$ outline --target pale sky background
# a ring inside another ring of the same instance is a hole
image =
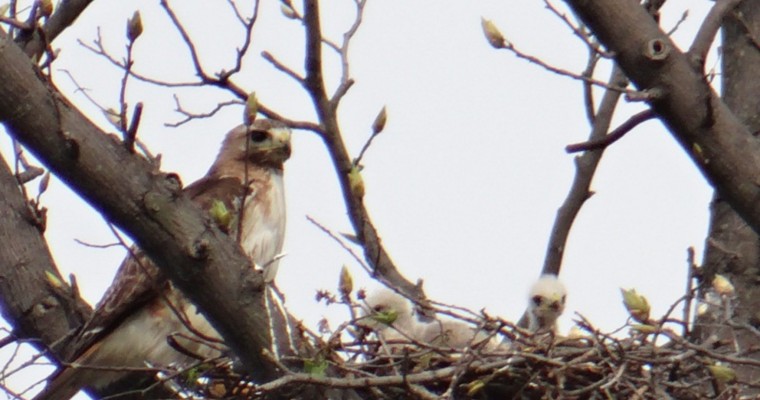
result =
[[[357,82],[341,103],[340,116],[346,143],[354,157],[369,136],[372,120],[384,104],[388,108],[388,124],[364,158],[365,203],[389,253],[408,279],[424,278],[426,291],[433,298],[517,320],[526,306],[527,289],[540,272],[555,213],[567,194],[574,172],[573,157],[564,152],[565,145],[585,140],[588,134],[580,83],[551,73],[488,45],[480,27],[481,16],[491,19],[515,46],[559,67],[578,72],[586,65],[586,51],[582,43],[539,1],[512,1],[370,0],[350,54],[351,74]],[[560,329],[568,330],[577,311],[605,330],[614,330],[627,320],[618,288],[635,288],[650,299],[656,317],[685,292],[686,248],[694,245],[701,259],[711,189],[661,123],[650,120],[606,151],[592,186],[595,194],[586,204],[573,228],[561,274],[570,293]],[[348,265],[359,288],[376,286],[345,251],[305,219],[308,214],[335,231],[351,230],[331,163],[320,140],[311,132],[294,132],[294,153],[286,165],[288,213],[287,243],[276,282],[287,295],[289,310],[313,328],[323,315],[336,322],[347,318],[342,307],[329,308],[313,300],[316,289],[335,290],[341,265]],[[100,27],[106,48],[120,59],[124,55],[126,19],[139,8],[146,29],[135,45],[136,71],[173,81],[192,80],[193,70],[187,51],[156,1],[97,2],[52,46],[62,50],[53,70],[57,86],[96,123],[113,133],[101,113],[84,98],[60,69],[68,69],[101,105],[117,108],[121,72],[76,43],[77,38],[91,43]],[[129,103],[146,103],[138,137],[163,156],[163,170],[179,172],[186,185],[205,174],[225,133],[243,120],[240,106],[209,119],[170,129],[162,123],[177,121],[172,95],[176,93],[186,108],[203,113],[230,96],[216,89],[160,89],[131,79],[128,88]],[[125,253],[121,248],[95,249],[77,244],[74,239],[100,244],[115,242],[102,217],[54,177],[42,203],[49,208],[46,237],[62,274],[76,273],[83,296],[94,305],[105,290]],[[267,50],[299,72],[303,69],[303,31],[300,23],[282,17],[277,0],[263,0],[245,71],[233,79],[276,111],[296,119],[313,119],[311,103],[298,85],[263,61],[259,52]],[[195,40],[208,72],[231,67],[242,38],[231,10],[224,1],[181,0],[172,3]],[[687,9],[690,15],[674,36],[681,48],[687,48],[712,1],[669,0],[662,11],[662,25],[669,30]],[[338,40],[353,18],[352,0],[322,1],[323,26],[329,37]],[[27,369],[4,382],[17,392],[43,376]],[[338,59],[325,50],[329,87],[334,90],[339,71]],[[615,117],[616,125],[644,106],[623,103]],[[0,136],[4,156],[10,161],[9,138]],[[10,360],[12,348],[0,349],[0,364]],[[596,77],[606,81],[609,68],[604,67]]]

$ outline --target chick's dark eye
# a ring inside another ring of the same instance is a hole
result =
[[[542,297],[537,295],[532,297],[532,300],[535,305],[540,306],[542,302]]]
[[[262,131],[254,130],[256,131],[252,131],[249,133],[249,137],[253,142],[258,143],[262,142],[267,139],[268,135],[266,131]]]

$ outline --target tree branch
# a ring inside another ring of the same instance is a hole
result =
[[[25,53],[32,59],[35,55],[40,56],[45,50],[47,45],[51,42],[61,33],[74,22],[93,0],[62,0],[58,5],[55,11],[50,17],[42,29],[44,35],[40,35],[36,30],[31,31],[30,34],[22,35],[17,39],[17,43],[23,48]]]
[[[41,343],[55,351],[61,349],[53,345],[72,329],[80,325],[89,317],[92,309],[70,289],[58,272],[42,234],[35,225],[27,201],[22,195],[17,182],[4,160],[0,156],[0,220],[0,307],[3,317],[13,325],[15,337],[26,339],[40,339]]]
[[[303,18],[306,34],[306,52],[304,86],[311,97],[319,119],[321,131],[320,135],[327,147],[337,173],[350,219],[357,236],[357,242],[363,246],[365,258],[373,269],[374,277],[387,284],[397,288],[409,297],[418,301],[424,301],[425,297],[421,287],[409,281],[400,273],[381,243],[376,230],[363,203],[363,190],[352,184],[349,176],[354,166],[343,141],[337,117],[337,104],[331,103],[326,92],[322,71],[322,55],[321,50],[322,38],[317,0],[304,0],[304,14]]]
[[[559,275],[565,247],[570,230],[580,210],[585,202],[592,194],[589,189],[592,180],[603,153],[604,148],[592,151],[588,151],[575,159],[576,172],[574,180],[565,201],[559,209],[551,232],[544,263],[542,274],[550,274]],[[590,141],[599,140],[607,135],[614,112],[623,90],[627,85],[627,81],[621,70],[616,66],[614,66],[608,85],[617,89],[608,89],[604,94],[589,137]]]
[[[756,232],[760,232],[760,208],[756,206],[760,195],[760,143],[726,106],[711,88],[700,70],[694,70],[686,54],[682,53],[639,4],[631,0],[601,3],[578,0],[566,1],[606,47],[614,52],[616,61],[638,88],[654,94],[648,101],[653,110],[666,125],[708,180]]]
[[[720,27],[726,14],[734,9],[743,0],[718,0],[707,15],[700,28],[688,52],[691,56],[696,65],[703,69],[707,54]]]
[[[647,109],[632,116],[614,130],[601,137],[597,137],[581,143],[571,144],[566,147],[566,152],[571,153],[605,148],[614,143],[640,124],[656,117],[656,116],[651,109]]]

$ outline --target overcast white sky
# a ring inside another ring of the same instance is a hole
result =
[[[541,2],[397,0],[370,1],[351,50],[351,73],[356,82],[340,107],[341,126],[353,156],[367,139],[373,119],[384,104],[388,108],[388,123],[363,160],[367,207],[391,256],[409,279],[423,278],[430,297],[517,320],[526,306],[526,290],[539,274],[555,213],[567,193],[574,173],[573,156],[564,152],[565,145],[585,140],[589,129],[582,106],[581,84],[552,74],[487,45],[480,27],[481,16],[491,19],[516,46],[562,68],[580,72],[585,65],[586,49]],[[711,189],[660,122],[647,122],[606,151],[592,188],[597,193],[587,202],[572,231],[561,275],[569,290],[567,310],[560,323],[563,331],[570,327],[577,311],[601,328],[610,331],[626,322],[618,288],[633,287],[648,297],[658,316],[685,291],[686,247],[695,246],[700,257],[706,230]],[[308,214],[335,231],[351,230],[332,167],[320,139],[310,132],[295,132],[293,157],[286,165],[288,220],[286,251],[277,280],[293,313],[313,327],[321,317],[345,318],[342,308],[333,310],[313,301],[316,289],[335,290],[341,265],[350,267],[358,286],[375,287],[350,256],[305,219]],[[100,27],[107,49],[122,58],[125,20],[139,8],[146,30],[136,45],[136,71],[173,81],[190,80],[193,72],[188,53],[155,0],[124,2],[97,1],[53,46],[62,50],[54,69],[57,86],[101,127],[113,131],[97,109],[84,98],[60,69],[67,69],[102,105],[117,107],[120,72],[76,43],[77,38],[91,43]],[[178,120],[172,97],[176,93],[187,108],[203,113],[229,96],[217,90],[155,88],[131,80],[129,87],[130,104],[146,103],[139,136],[156,153],[163,153],[163,169],[180,173],[186,185],[206,173],[225,132],[241,122],[241,108],[232,108],[210,119],[174,128],[162,124]],[[92,249],[76,243],[74,239],[101,244],[115,241],[102,218],[55,178],[42,200],[49,209],[46,236],[61,272],[76,274],[83,296],[93,304],[100,298],[124,255],[124,249]],[[265,49],[299,72],[303,65],[303,33],[300,23],[283,18],[276,0],[263,0],[245,73],[234,79],[257,96],[265,105],[296,119],[313,119],[313,109],[300,87],[264,62],[258,54]],[[231,67],[242,38],[226,1],[181,0],[172,2],[181,19],[186,22],[209,72]],[[674,38],[685,49],[712,1],[670,0],[663,9],[663,25],[670,29],[687,9],[690,15]],[[336,41],[354,18],[351,0],[323,1],[323,28]],[[340,64],[326,51],[330,88],[334,88]],[[623,104],[616,116],[616,125],[644,106],[639,104]],[[10,160],[7,134],[0,137],[6,160]],[[10,387],[20,391],[29,381],[9,380]],[[9,349],[1,349],[0,364],[10,357]],[[607,80],[608,68],[602,68],[597,78]]]

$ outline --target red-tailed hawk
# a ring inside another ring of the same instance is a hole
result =
[[[487,351],[491,351],[497,349],[499,345],[499,341],[495,336],[489,335],[486,331],[478,329],[473,325],[460,321],[449,319],[441,319],[420,325],[415,336],[419,341],[433,346],[446,349],[463,350],[468,347],[481,347]]]
[[[219,336],[209,323],[184,296],[139,249],[133,249],[120,267],[111,286],[97,307],[92,317],[79,332],[79,349],[69,367],[61,370],[35,399],[68,399],[82,388],[104,389],[128,376],[127,368],[144,368],[148,365],[163,367],[171,364],[186,365],[193,361],[193,354],[203,358],[219,356],[224,348],[217,340]],[[209,213],[209,218],[232,237],[238,239],[243,250],[258,268],[264,268],[265,279],[271,282],[276,272],[278,255],[283,245],[285,225],[285,205],[283,181],[283,163],[291,156],[290,129],[280,122],[271,120],[258,120],[249,126],[239,126],[227,134],[217,157],[206,176],[187,187],[183,192]],[[168,338],[174,339],[175,347],[169,345]]]
[[[529,293],[529,304],[527,312],[528,322],[528,328],[531,332],[538,333],[552,332],[556,333],[557,327],[555,323],[564,310],[567,293],[565,287],[556,275],[547,274],[540,277],[532,286]]]
[[[366,297],[362,312],[363,317],[359,322],[359,324],[368,328],[375,332],[376,335],[384,341],[407,341],[413,337],[417,323],[412,313],[412,308],[410,303],[407,299],[391,290],[386,288],[383,288],[373,292]],[[392,350],[396,346],[390,346]]]

